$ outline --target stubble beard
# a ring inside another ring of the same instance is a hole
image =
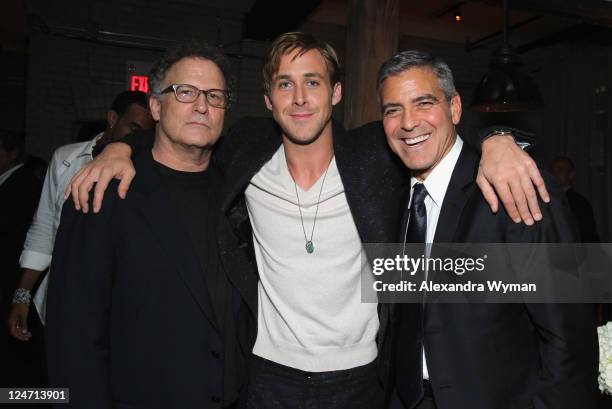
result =
[[[329,115],[326,119],[316,131],[310,136],[306,138],[299,138],[287,128],[281,125],[279,121],[277,121],[283,133],[283,136],[293,144],[302,146],[306,146],[311,144],[317,141],[322,134],[324,130],[328,125],[331,121],[331,111]]]

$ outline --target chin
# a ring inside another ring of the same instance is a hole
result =
[[[309,132],[302,130],[298,130],[298,132],[292,132],[289,129],[283,128],[283,132],[286,137],[293,143],[297,145],[307,145],[311,144],[317,140],[320,136],[322,132],[322,129],[317,132]]]
[[[201,130],[189,132],[188,131],[185,135],[185,139],[195,142],[199,141],[202,142],[207,142],[209,141],[218,139],[218,134],[215,138],[215,133],[207,129],[206,131]]]
[[[319,138],[320,134],[314,135],[316,136],[297,137],[294,135],[286,134],[287,139],[289,139],[293,144],[305,146],[313,143]]]

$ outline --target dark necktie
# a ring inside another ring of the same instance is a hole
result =
[[[425,243],[426,238],[427,220],[427,214],[424,201],[428,194],[426,189],[423,183],[414,184],[411,204],[409,214],[409,221],[405,239],[406,243]]]

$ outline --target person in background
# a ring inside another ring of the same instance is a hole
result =
[[[87,142],[100,133],[105,131],[107,127],[107,120],[91,120],[93,121],[88,121],[82,124],[77,133],[76,142]]]
[[[0,249],[0,319],[6,320],[11,302],[11,294],[19,279],[19,253],[32,218],[40,192],[41,184],[30,167],[24,165],[25,152],[23,134],[5,130],[0,130],[0,240],[1,244]],[[28,373],[31,366],[19,366],[14,364],[22,357],[31,355],[29,348],[24,348],[12,339],[6,331],[2,331],[0,338],[0,359],[2,363],[0,371],[0,384],[4,387],[10,386],[25,385],[21,373]]]
[[[569,157],[559,156],[552,161],[551,168],[551,172],[562,187],[573,215],[575,217],[580,233],[581,242],[586,243],[596,243],[600,242],[600,238],[598,234],[593,209],[587,198],[577,192],[574,188],[576,173],[575,165]]]
[[[146,93],[138,91],[124,91],[115,98],[107,114],[105,130],[89,141],[62,146],[55,151],[46,175],[37,210],[27,233],[25,245],[22,238],[18,245],[23,247],[19,261],[22,271],[17,288],[14,292],[8,320],[8,325],[11,335],[21,341],[29,341],[32,337],[28,322],[31,299],[31,292],[41,275],[50,265],[52,251],[64,201],[63,192],[73,175],[85,164],[92,160],[92,152],[95,146],[99,146],[121,139],[127,134],[151,128],[153,121],[149,112]],[[39,288],[35,301],[43,323],[47,278]],[[10,289],[15,289],[15,284]]]

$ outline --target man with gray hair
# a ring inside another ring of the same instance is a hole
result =
[[[597,352],[594,308],[589,304],[487,304],[473,303],[457,304],[396,304],[394,329],[396,336],[395,368],[396,390],[401,402],[395,399],[392,408],[445,409],[465,408],[480,409],[503,408],[592,408],[596,390]],[[551,194],[550,203],[540,203],[543,219],[531,226],[514,224],[504,209],[493,215],[475,181],[480,155],[461,140],[455,129],[462,114],[461,99],[454,87],[452,72],[446,63],[430,54],[417,51],[404,51],[392,57],[380,68],[377,84],[387,142],[393,151],[411,171],[411,200],[405,204],[400,243],[539,243],[574,242],[575,238],[561,192],[555,184],[546,182]],[[430,272],[432,279],[441,278],[441,272]]]
[[[70,387],[70,405],[74,408],[218,408],[230,405],[237,397],[236,381],[223,366],[236,367],[237,353],[226,333],[233,334],[231,290],[219,265],[215,228],[218,191],[221,184],[221,174],[211,159],[212,150],[221,133],[226,111],[229,107],[233,84],[228,61],[217,49],[200,43],[186,43],[168,51],[152,70],[149,104],[155,124],[154,137],[143,135],[153,144],[133,157],[138,174],[128,197],[121,201],[114,188],[106,195],[104,209],[98,215],[76,212],[70,202],[64,207],[52,261],[53,275],[49,285],[47,318],[49,382],[52,387]]]

